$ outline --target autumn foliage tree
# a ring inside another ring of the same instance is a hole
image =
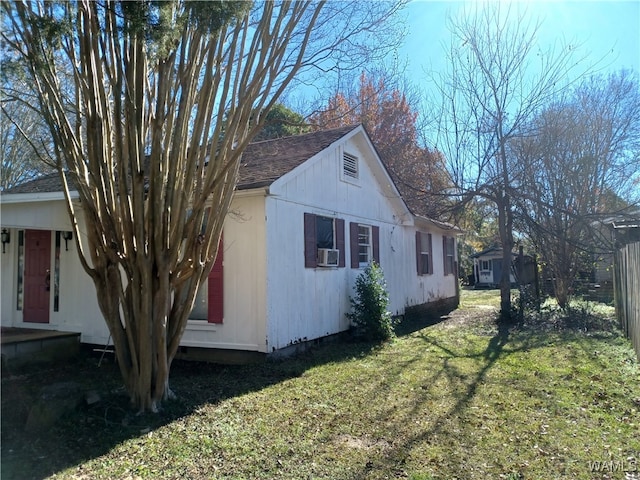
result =
[[[243,150],[264,124],[263,113],[268,111],[300,72],[324,69],[359,68],[373,56],[384,54],[396,40],[393,18],[399,3],[288,1],[230,2],[80,0],[76,2],[40,1],[2,2],[2,45],[22,62],[36,93],[36,108],[41,111],[50,133],[82,266],[95,285],[99,306],[113,339],[117,361],[132,402],[139,410],[156,410],[161,401],[173,395],[169,387],[169,373],[198,290],[213,266],[223,225],[232,198]],[[71,201],[70,190],[78,191],[80,202]]]
[[[405,94],[396,88],[389,87],[383,79],[376,80],[362,72],[357,90],[352,93],[338,93],[329,99],[325,108],[311,117],[310,121],[317,128],[329,128],[352,124],[362,123],[373,141],[383,162],[389,171],[405,200],[414,212],[437,219],[446,213],[446,192],[449,185],[443,158],[440,152],[420,145],[417,124],[418,115]]]

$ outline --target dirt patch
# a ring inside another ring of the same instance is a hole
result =
[[[335,440],[335,443],[340,446],[361,450],[374,450],[383,451],[388,449],[392,446],[389,442],[383,439],[374,439],[367,437],[356,437],[346,434],[338,436]]]
[[[442,317],[447,327],[454,327],[466,325],[470,326],[494,322],[500,309],[487,305],[474,305],[474,306],[457,309],[446,316]]]

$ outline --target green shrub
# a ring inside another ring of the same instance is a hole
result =
[[[389,302],[389,298],[382,268],[372,261],[357,278],[355,287],[356,297],[349,297],[354,311],[346,314],[352,324],[354,336],[369,341],[386,341],[394,336],[392,315],[387,309]]]

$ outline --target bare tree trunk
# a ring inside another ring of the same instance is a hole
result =
[[[566,310],[569,304],[570,293],[571,283],[570,279],[567,279],[562,276],[560,277],[556,277],[554,281],[554,291],[556,300],[559,306],[564,310]]]
[[[498,215],[499,233],[502,246],[502,268],[500,282],[500,316],[502,321],[511,321],[511,288],[510,275],[512,264],[512,252],[514,243],[512,231],[513,215],[507,194],[498,195],[499,201],[496,202],[498,209]]]

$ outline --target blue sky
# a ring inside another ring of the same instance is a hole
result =
[[[528,15],[540,20],[541,24],[536,41],[541,50],[546,50],[555,44],[558,50],[563,42],[580,45],[579,54],[587,57],[581,66],[586,68],[588,64],[598,64],[596,71],[604,73],[616,71],[625,68],[640,72],[640,0],[511,0],[519,8],[525,8]],[[407,80],[398,84],[416,89],[426,98],[431,97],[431,101],[439,101],[432,96],[433,76],[444,71],[446,66],[444,62],[445,50],[451,36],[447,26],[447,15],[455,14],[477,2],[476,0],[412,0],[400,14],[405,20],[407,34],[401,47],[393,56],[407,68],[400,74]],[[328,76],[323,85],[305,86],[297,85],[289,94],[285,102],[295,110],[305,113],[318,106],[318,102],[323,105],[335,87],[335,78]],[[508,0],[487,0],[504,2]]]
[[[606,71],[612,71],[624,68],[640,71],[640,0],[622,0],[600,1],[518,0],[518,6],[525,7],[528,14],[541,20],[542,24],[538,35],[538,45],[544,49],[556,43],[563,42],[574,44],[582,44],[580,52],[588,56],[588,62],[594,63],[601,59],[600,66]],[[404,45],[398,53],[400,59],[408,62],[408,76],[413,82],[418,83],[427,76],[426,71],[433,70],[437,72],[442,68],[443,42],[447,43],[450,36],[446,23],[447,14],[450,12],[454,14],[472,2],[446,1],[414,0],[406,8],[408,34]]]

